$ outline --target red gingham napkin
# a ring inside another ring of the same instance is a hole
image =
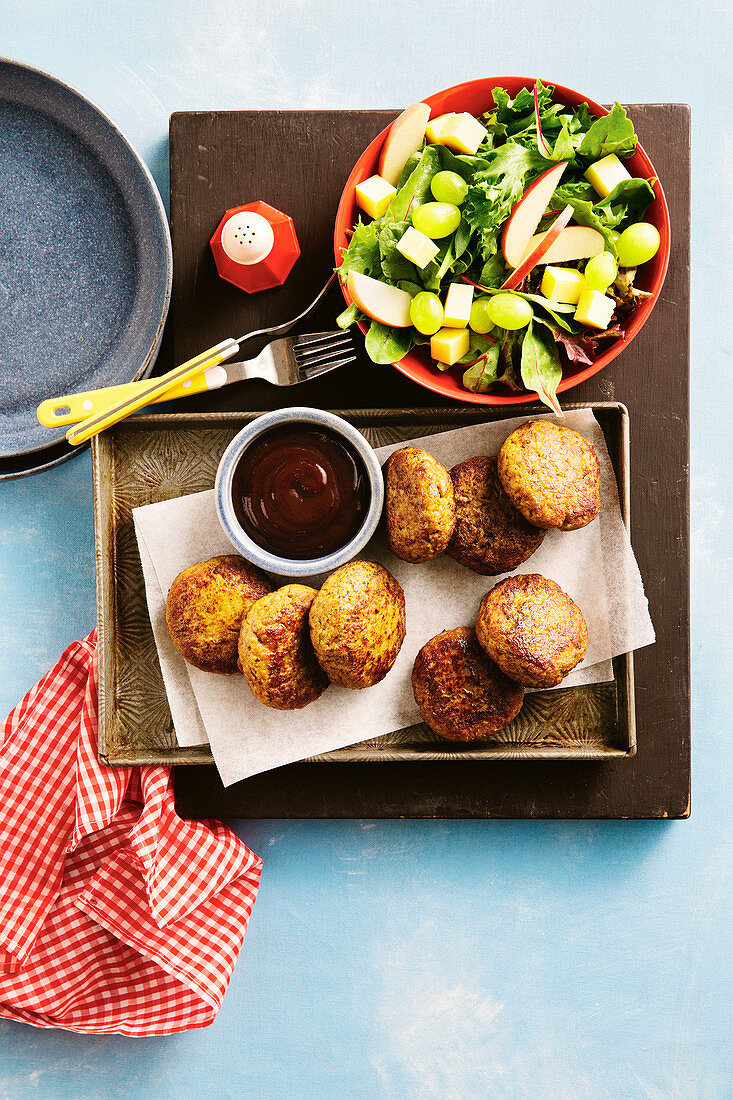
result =
[[[210,1025],[217,1014],[237,958],[259,886],[261,861],[221,822],[183,822],[175,813],[170,768],[104,768],[97,760],[96,636],[94,632],[84,641],[71,644],[54,667],[7,717],[0,755],[0,1017],[78,1032],[162,1035]]]

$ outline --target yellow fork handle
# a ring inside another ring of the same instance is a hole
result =
[[[40,423],[46,427],[51,428],[78,423],[109,408],[111,404],[135,395],[147,384],[147,380],[139,380],[128,383],[64,396],[44,401],[37,407],[37,416]],[[205,392],[211,389],[205,371],[186,382],[177,384],[155,399],[151,399],[150,403],[170,401],[183,397]]]
[[[165,375],[138,383],[135,392],[106,405],[102,410],[89,416],[67,432],[66,437],[70,444],[79,445],[148,404],[168,397],[171,390],[231,357],[240,349],[236,341],[228,339],[172,370]]]

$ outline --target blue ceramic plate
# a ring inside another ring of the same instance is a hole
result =
[[[65,448],[65,428],[49,429],[38,424],[35,409],[42,400],[71,392],[122,383],[148,374],[154,365],[169,304],[172,276],[172,255],[166,214],[155,183],[140,157],[108,118],[80,94],[49,75],[11,61],[0,59],[0,478],[17,463],[19,473],[49,465],[46,449],[53,448],[56,462]]]

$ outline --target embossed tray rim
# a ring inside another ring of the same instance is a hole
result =
[[[208,747],[174,749],[157,753],[116,750],[111,735],[114,723],[116,682],[115,627],[114,453],[115,436],[142,428],[203,429],[229,424],[244,424],[262,414],[257,412],[153,414],[125,420],[92,441],[92,455],[97,586],[99,718],[99,760],[109,766],[214,763]],[[363,743],[306,759],[306,763],[499,760],[599,760],[628,757],[636,754],[635,702],[633,653],[628,653],[613,659],[619,724],[623,726],[623,743],[560,744],[525,742],[489,742],[469,748],[436,739],[434,750],[430,741],[382,748]],[[525,407],[519,406],[508,417],[505,409],[440,407],[419,409],[333,410],[360,426],[401,422],[414,423],[416,436],[437,422],[457,427],[525,415]],[[590,401],[577,403],[562,403],[565,410],[584,408],[614,412],[619,415],[620,441],[617,455],[610,454],[615,467],[620,505],[625,525],[630,534],[629,435],[629,415],[626,406],[616,401]]]

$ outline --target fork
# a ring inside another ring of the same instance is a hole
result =
[[[335,330],[276,340],[251,359],[209,367],[187,381],[176,384],[157,397],[146,397],[146,403],[165,402],[218,389],[237,381],[258,378],[279,386],[292,385],[307,381],[354,361],[356,357],[349,331]],[[139,381],[46,400],[37,409],[38,420],[45,426],[52,427],[78,423],[109,410],[112,403],[137,394],[147,381]]]
[[[66,433],[69,444],[80,445],[118,421],[125,418],[148,404],[161,400],[175,387],[184,385],[206,370],[217,367],[238,353],[242,344],[254,338],[266,337],[270,339],[283,336],[316,307],[325,296],[335,277],[334,273],[311,303],[297,316],[281,324],[250,332],[235,340],[229,338],[161,376],[136,383],[134,392],[123,394],[99,411],[88,416]]]

